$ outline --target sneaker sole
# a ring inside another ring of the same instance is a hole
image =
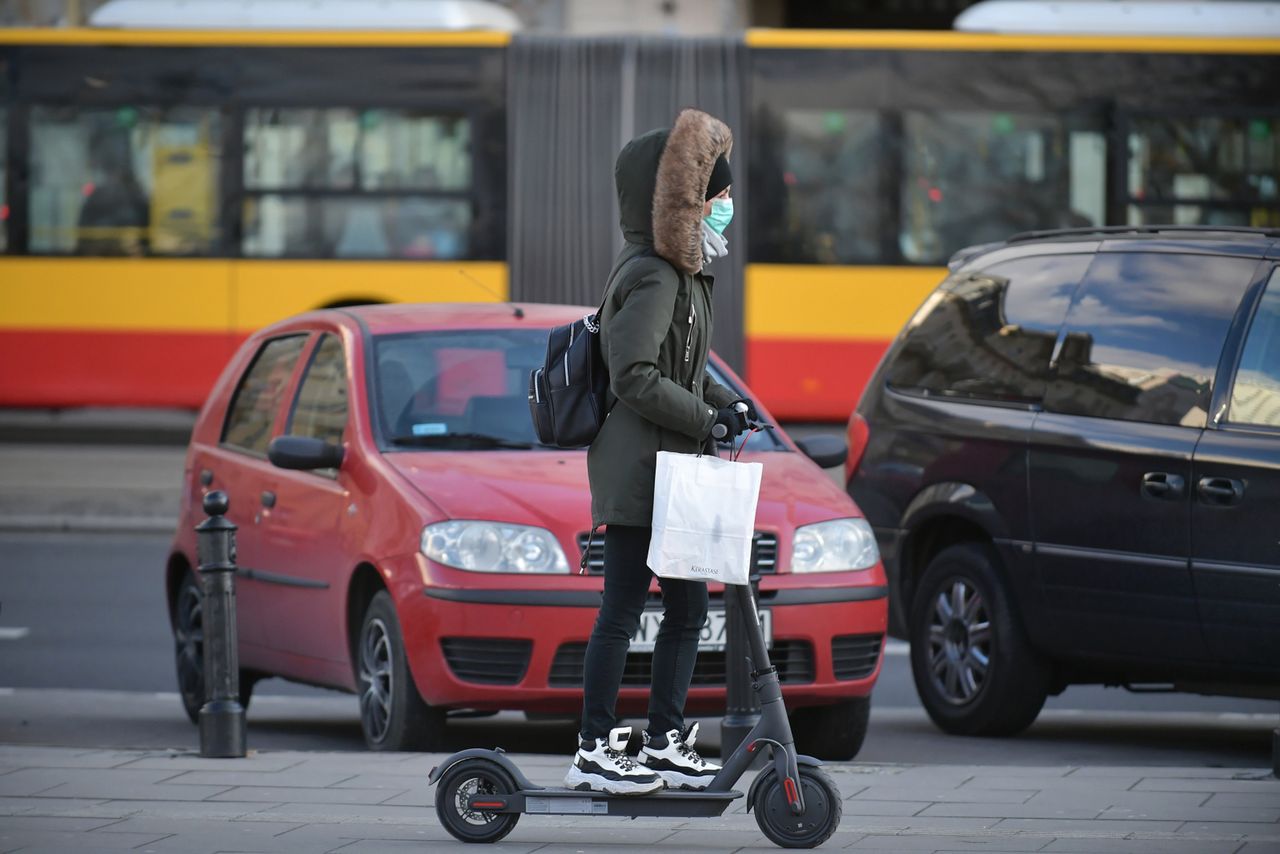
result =
[[[691,790],[702,790],[707,788],[713,780],[715,775],[705,776],[699,776],[689,775],[674,771],[657,770],[653,771],[664,781],[668,788]]]
[[[566,775],[564,782],[566,788],[578,791],[591,791],[619,795],[641,795],[650,794],[664,788],[665,784],[661,775],[650,781],[635,781],[611,780],[602,776],[583,772],[574,765]]]

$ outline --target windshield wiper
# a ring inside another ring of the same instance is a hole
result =
[[[410,445],[424,447],[456,446],[467,448],[481,448],[527,450],[535,447],[532,443],[512,440],[486,434],[466,432],[451,432],[447,433],[426,435],[405,435],[393,437],[390,442],[397,445]]]

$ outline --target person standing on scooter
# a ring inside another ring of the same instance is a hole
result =
[[[720,767],[702,759],[693,748],[698,724],[686,728],[682,714],[709,602],[705,583],[660,578],[664,611],[654,647],[648,721],[638,762],[625,753],[631,727],[616,727],[615,708],[630,640],[639,626],[653,575],[645,563],[650,539],[657,451],[714,452],[713,428],[722,424],[728,437],[744,432],[755,407],[708,377],[706,366],[712,331],[712,279],[705,266],[728,251],[723,233],[733,214],[729,162],[733,134],[723,122],[703,112],[685,108],[671,129],[653,130],[627,143],[616,160],[615,177],[625,245],[613,268],[601,316],[601,350],[610,375],[611,409],[587,455],[594,525],[605,525],[604,597],[584,659],[584,709],[579,746],[565,779],[566,787],[622,794],[645,794],[666,787],[701,789],[709,784]],[[733,405],[747,403],[746,415]]]

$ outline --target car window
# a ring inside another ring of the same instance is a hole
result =
[[[256,454],[265,455],[275,420],[295,365],[306,340],[306,335],[292,335],[270,340],[261,347],[253,362],[240,381],[233,397],[224,426],[222,442],[226,445]]]
[[[347,419],[348,399],[345,358],[341,341],[335,334],[325,334],[313,354],[295,400],[287,432],[292,435],[317,438],[335,445],[341,444]]]
[[[904,329],[904,339],[887,374],[888,385],[902,390],[967,398],[1028,404],[1039,402],[1044,396],[1054,343],[1074,290],[1090,262],[1092,255],[1054,255],[1023,258],[1004,262],[945,283],[926,302]]]
[[[545,361],[547,338],[546,329],[480,330],[440,330],[376,336],[374,340],[374,408],[378,414],[384,443],[406,448],[491,449],[494,445],[477,440],[472,444],[448,441],[449,437],[476,434],[510,443],[538,445],[528,408],[528,375]],[[754,451],[781,450],[787,447],[769,431],[752,435],[747,448]],[[738,393],[743,392],[710,362],[707,368],[714,380]]]
[[[537,443],[528,409],[527,392],[529,373],[545,359],[547,335],[545,330],[437,330],[375,337],[375,404],[385,442],[421,437],[425,443],[436,437],[467,433],[487,435],[510,442]]]
[[[1257,265],[1257,260],[1173,253],[1099,253],[1074,298],[1066,320],[1045,399],[1045,409],[1061,413],[1193,427],[1205,426],[1211,391],[1211,384],[1230,323]]]
[[[1272,274],[1250,325],[1240,363],[1234,381],[1227,418],[1231,423],[1280,427],[1280,267]]]

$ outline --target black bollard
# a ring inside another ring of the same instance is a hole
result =
[[[225,517],[229,502],[225,493],[213,490],[203,498],[203,508],[209,518],[197,526],[197,550],[202,593],[205,702],[199,714],[200,754],[204,757],[244,757],[246,753],[245,712],[239,701],[239,672],[235,604],[236,551],[235,540],[236,526]]]
[[[750,648],[745,632],[744,616],[739,609],[728,605],[729,598],[726,594],[726,632],[725,655],[726,685],[726,711],[721,724],[721,760],[727,758],[745,738],[760,719],[761,708],[752,683],[748,661]],[[751,587],[753,598],[757,598],[757,576],[752,576]],[[766,751],[761,751],[750,767],[757,767],[763,760]]]

